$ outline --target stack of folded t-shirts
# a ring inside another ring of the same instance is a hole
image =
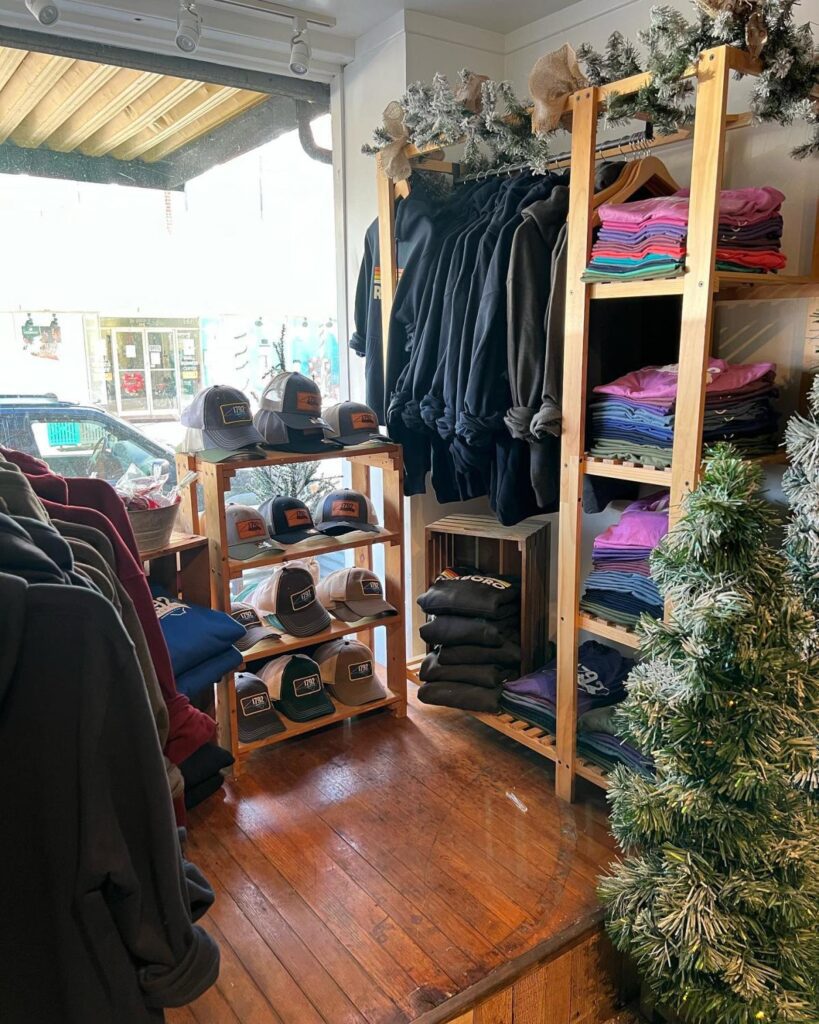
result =
[[[580,602],[581,609],[598,617],[625,627],[633,627],[643,613],[655,618],[661,618],[663,614],[663,600],[656,585],[650,577],[649,555],[668,531],[669,492],[658,492],[630,504],[622,514],[620,520],[595,538],[593,549],[593,569],[586,580],[586,590]]]
[[[614,722],[615,704],[590,709],[578,717],[577,751],[582,757],[608,772],[615,764],[622,763],[643,774],[652,774],[654,766],[653,760],[619,737],[619,731]]]
[[[635,663],[611,647],[596,641],[588,641],[579,646],[577,675],[578,697],[578,725],[582,731],[578,739],[578,752],[607,771],[617,762],[642,770],[650,763],[634,747],[621,741],[609,731],[611,719],[607,718],[602,729],[594,715],[609,710],[626,697],[625,680]],[[556,699],[557,679],[556,660],[552,659],[543,668],[506,684],[501,696],[500,705],[502,710],[554,734],[556,727]]]
[[[422,683],[418,692],[419,699],[425,703],[488,712],[497,711],[503,682],[520,674],[520,582],[517,578],[488,573],[470,567],[446,568],[425,593],[418,598],[418,604],[427,615],[435,616],[420,629],[422,640],[435,648],[423,661],[419,673]]]
[[[583,276],[585,280],[631,279],[676,276],[684,272],[689,208],[689,192],[685,188],[670,196],[617,204],[603,204],[599,210],[601,227],[592,249],[591,261]],[[759,273],[781,270],[787,263],[781,251],[782,218],[780,210],[784,195],[776,189],[767,187],[724,190],[720,193],[716,262],[717,270]]]
[[[678,366],[673,366],[649,367],[629,373],[610,383],[596,386],[594,390],[596,396],[589,406],[589,451],[594,457],[623,459],[661,468],[671,466],[676,410]],[[776,365],[771,363],[733,364],[712,357],[709,365],[706,389],[703,439],[706,444],[729,440],[746,457],[768,454],[776,450],[778,440],[777,425],[778,417],[772,403],[777,394],[774,384]]]

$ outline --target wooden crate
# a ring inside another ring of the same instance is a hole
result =
[[[470,565],[485,572],[519,576],[521,581],[521,639],[522,659],[521,670],[524,674],[545,664],[549,634],[549,588],[550,524],[538,519],[530,519],[507,528],[488,515],[451,515],[426,526],[426,586],[430,584],[445,567],[456,565]]]

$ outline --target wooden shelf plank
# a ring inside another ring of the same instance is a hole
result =
[[[721,301],[772,300],[791,298],[808,298],[819,294],[819,280],[805,276],[777,274],[759,274],[735,272],[717,272],[714,276],[714,298]],[[682,295],[685,280],[684,276],[651,280],[615,280],[608,282],[594,282],[589,287],[591,299],[606,300],[633,297],[642,297]]]
[[[322,541],[316,538],[298,544],[288,545],[285,550],[268,554],[249,560],[230,559],[228,564],[231,579],[239,578],[244,573],[250,570],[276,565],[291,561],[314,557],[319,555],[383,544],[400,543],[401,538],[394,532],[384,530],[377,534],[364,534],[357,530],[354,540],[344,541],[327,537]]]
[[[402,697],[390,692],[387,697],[364,705],[352,706],[342,704],[331,697],[336,712],[307,722],[299,723],[291,721],[283,715],[279,715],[286,727],[284,731],[250,743],[239,742],[239,752],[244,754],[280,743],[298,736],[304,735],[333,724],[374,711],[389,707],[402,701]]]
[[[167,544],[161,548],[146,552],[140,552],[140,561],[147,561],[177,552],[207,546],[207,538],[199,535],[183,533],[174,533]]]
[[[237,456],[215,464],[218,468],[234,470],[284,464],[319,461],[357,459],[365,460],[376,456],[393,455],[401,451],[401,446],[391,443],[368,443],[351,447],[333,448],[326,452],[310,453],[300,453],[269,450],[264,456],[254,457]],[[204,461],[194,455],[197,465]]]
[[[555,737],[543,729],[516,717],[510,713],[502,712],[494,714],[482,712],[466,711],[470,716],[552,761],[557,760]]]
[[[671,473],[670,469],[656,468],[622,460],[610,459],[602,459],[586,454],[582,463],[584,472],[588,475],[636,482],[661,487],[670,487]]]
[[[581,757],[577,757],[575,766],[576,774],[582,778],[596,785],[600,788],[607,790],[609,786],[608,777],[598,766],[588,761]]]
[[[639,639],[634,631],[586,613],[580,612],[577,619],[577,628],[584,630],[600,637],[635,649],[639,649]]]
[[[594,282],[589,285],[590,298],[597,300],[606,300],[633,297],[644,297],[678,295],[682,295],[684,276],[647,280],[629,280],[605,282]]]
[[[334,618],[327,629],[308,637],[295,637],[284,633],[279,641],[271,642],[261,642],[244,652],[244,661],[238,670],[242,670],[247,663],[257,660],[271,658],[296,650],[318,645],[346,635],[362,633],[381,625],[388,629],[403,628],[403,617],[399,615],[382,618],[367,618],[351,624]]]

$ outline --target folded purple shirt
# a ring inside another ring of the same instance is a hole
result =
[[[688,225],[689,189],[681,189],[672,196],[655,198],[620,204],[603,204],[599,209],[601,224],[638,224],[645,221],[661,219],[668,222]],[[767,186],[760,188],[750,188],[720,191],[719,223],[737,226],[753,224],[776,216],[785,197],[783,193],[772,187]]]
[[[664,367],[652,366],[628,373],[609,384],[599,385],[594,388],[595,393],[607,394],[640,401],[650,401],[676,398],[678,378],[678,365]],[[709,362],[706,396],[733,393],[749,385],[764,381],[772,382],[776,371],[776,365],[768,362],[745,364],[730,364],[721,359],[713,358]]]

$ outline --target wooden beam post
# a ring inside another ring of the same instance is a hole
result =
[[[389,328],[391,313],[398,279],[396,255],[395,224],[395,204],[394,181],[385,174],[380,154],[376,158],[377,204],[379,231],[379,254],[382,330],[383,364],[386,372]],[[385,393],[385,404],[388,397]]]
[[[561,493],[559,513],[559,564],[558,573],[556,791],[560,799],[573,800],[575,775],[577,696],[577,628],[580,582],[580,560],[582,533],[583,458],[585,447],[585,417],[590,299],[588,286],[580,280],[590,257],[594,184],[596,128],[599,99],[595,87],[573,93],[572,169],[568,219],[566,300],[565,317],[561,459]]]

